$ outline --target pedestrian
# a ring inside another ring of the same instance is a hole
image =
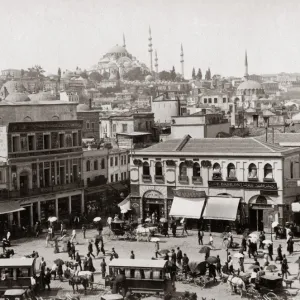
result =
[[[251,257],[252,254],[254,257],[253,250],[253,246],[251,241],[249,238],[248,243],[248,255],[250,259]]]
[[[189,265],[188,267],[189,259],[186,254],[187,253],[184,253],[182,261],[182,270],[185,275],[185,278],[187,278],[187,275],[189,271]]]
[[[50,291],[51,275],[50,270],[51,269],[47,268],[44,276],[44,286],[47,286],[48,287],[48,291]]]
[[[288,270],[289,269],[285,253],[283,256],[283,261],[282,259],[281,266],[282,277],[283,279],[285,274],[286,278],[287,280],[287,274],[291,275],[290,274]]]
[[[40,272],[39,278],[39,282],[43,291],[45,290],[45,272],[46,271],[42,270]]]
[[[110,230],[111,230],[112,217],[109,216],[107,219],[107,224]]]
[[[46,263],[43,256],[42,258],[41,256],[41,258],[40,267],[39,265],[41,272],[42,270],[45,274],[46,267]]]
[[[60,232],[61,238],[63,235],[64,230],[64,226],[63,222],[61,222],[60,227]]]
[[[100,265],[101,269],[102,277],[104,279],[106,275],[106,267],[107,265],[105,261],[105,259],[104,257]]]
[[[166,222],[164,222],[162,226],[163,226],[163,233],[165,237],[168,236],[169,238],[168,227],[168,223]]]
[[[266,255],[268,254],[264,255],[264,267],[267,267],[269,264],[268,255]]]
[[[260,267],[260,264],[257,260],[257,258],[254,258],[254,262],[253,265]]]
[[[95,258],[94,254],[93,253],[93,246],[91,242],[91,240],[88,245],[88,256],[93,256]]]
[[[265,240],[265,236],[264,231],[261,231],[259,237],[259,249],[264,249],[264,245],[263,241]]]
[[[100,246],[100,250],[103,254],[104,256],[105,254],[104,243],[103,238],[101,235],[100,241],[101,245]]]
[[[131,251],[130,259],[135,259],[135,255],[133,251]]]
[[[213,246],[213,241],[214,243],[213,238],[213,237],[211,233],[210,232],[209,241],[209,245],[212,246]]]
[[[86,236],[86,227],[84,223],[82,226],[83,239],[84,238],[85,240]]]
[[[244,257],[240,257],[239,260],[239,271],[245,273],[244,264]]]
[[[160,251],[159,253],[160,248],[159,243],[157,240],[155,243],[155,256],[157,259],[159,254],[161,257]]]
[[[86,256],[83,261],[83,271],[88,271],[88,262]]]
[[[176,254],[174,249],[172,249],[171,252],[171,261],[175,266],[176,264]]]
[[[287,250],[289,253],[290,256],[293,252],[293,244],[294,244],[292,235],[289,234],[288,236],[287,243]]]
[[[35,236],[38,237],[39,235],[39,230],[40,232],[39,228],[39,224],[37,221],[34,226]]]
[[[273,256],[272,258],[273,254],[273,244],[271,243],[270,242],[267,246],[268,254],[270,258],[271,261],[273,261]]]
[[[93,272],[95,272],[95,269],[93,265],[93,261],[90,254],[86,255],[88,256],[87,261],[88,271]]]
[[[115,257],[113,258],[117,258],[118,260],[119,256],[116,252],[114,248],[112,248],[112,255]]]
[[[207,259],[210,255],[210,249],[208,246],[206,249],[205,256],[205,260],[207,260]]]
[[[79,253],[80,252],[77,252],[75,258],[75,260],[80,269],[81,272],[82,270],[81,259]]]
[[[176,233],[177,229],[176,221],[174,219],[171,225],[173,237],[176,237]]]
[[[59,253],[59,251],[58,238],[55,238],[54,241],[54,254]]]
[[[58,268],[56,264],[54,263],[52,266],[51,271],[51,275],[55,276],[54,277],[53,279],[55,280],[56,279],[57,271]]]
[[[96,250],[96,255],[97,257],[100,252],[99,244],[100,240],[98,236],[95,238],[95,242],[94,242]]]
[[[176,257],[178,266],[179,265],[181,265],[182,257],[183,259],[182,251],[179,246],[178,248],[177,246],[177,252]]]
[[[234,275],[233,261],[230,255],[228,258],[228,263],[229,273],[233,275]]]
[[[75,239],[77,243],[76,235],[76,231],[74,227],[73,228],[72,233],[70,241],[72,242],[70,243],[74,242]]]
[[[204,233],[200,228],[198,231],[198,243],[199,245],[203,245],[203,241]]]
[[[210,264],[208,265],[209,273],[209,277],[213,277],[214,278],[214,282],[218,281],[216,279],[216,268],[214,264]]]
[[[243,251],[245,251],[246,253],[247,247],[247,242],[245,237],[243,237],[242,240],[241,244]]]
[[[46,242],[46,246],[47,248],[49,243],[50,237],[49,228],[48,231],[46,235],[45,244]]]
[[[75,260],[75,257],[76,251],[74,243],[71,243],[71,250],[70,248],[71,259]]]
[[[276,263],[278,259],[280,263],[281,263],[283,259],[282,252],[282,247],[280,243],[277,249],[277,255],[275,260],[275,264]]]
[[[61,282],[63,281],[63,269],[62,264],[59,264],[57,268],[57,274]]]
[[[219,276],[221,276],[221,263],[219,255],[217,255],[216,269],[218,273]]]
[[[188,237],[187,226],[187,222],[185,218],[183,218],[182,221],[182,236],[183,236],[185,232]]]

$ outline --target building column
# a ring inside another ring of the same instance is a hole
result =
[[[58,219],[58,198],[55,198],[55,215]]]
[[[21,227],[21,222],[20,211],[18,211],[17,214],[17,221],[18,227]]]
[[[54,160],[54,182],[56,186],[57,184],[57,173],[58,175],[57,168],[57,162],[58,161]]]
[[[71,167],[72,159],[68,159],[68,178],[70,184],[71,182]]]
[[[35,162],[37,163],[37,187],[40,188],[40,178],[39,165],[39,161]]]
[[[41,204],[39,200],[37,203],[37,209],[38,219],[40,222],[41,218]]]
[[[83,215],[85,208],[84,193],[82,190],[81,195],[81,212]]]
[[[69,214],[73,213],[72,212],[72,201],[71,196],[67,197],[69,198],[69,205],[68,206],[69,210]]]
[[[30,225],[32,228],[34,223],[33,222],[33,205],[30,205]]]
[[[167,220],[168,218],[168,200],[166,197],[164,200],[164,216]]]

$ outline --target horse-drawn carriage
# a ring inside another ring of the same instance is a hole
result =
[[[135,238],[135,230],[137,226],[137,223],[128,223],[124,221],[120,220],[116,220],[111,222],[110,231],[108,237],[112,239],[115,238],[119,239],[121,237],[125,237],[123,238],[127,239],[131,240]]]

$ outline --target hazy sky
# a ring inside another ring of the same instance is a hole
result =
[[[63,69],[73,69],[77,66],[87,68],[94,64],[113,46],[117,44],[122,45],[122,34],[125,33],[128,51],[149,66],[148,45],[148,26],[152,28],[153,46],[158,51],[159,69],[170,69],[174,65],[178,72],[180,68],[180,44],[183,43],[185,58],[185,77],[191,77],[192,66],[201,67],[202,71],[210,67],[213,74],[232,75],[242,76],[244,72],[244,51],[248,50],[249,73],[300,72],[300,0],[294,0],[152,0],[28,0],[15,0],[8,1],[0,0],[1,5],[0,16],[0,41],[0,69],[11,68],[26,68],[35,64],[41,64],[47,71],[56,73],[59,66]]]

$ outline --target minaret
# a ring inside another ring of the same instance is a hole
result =
[[[126,50],[126,45],[124,32],[123,34],[123,46]]]
[[[158,61],[157,52],[155,49],[155,70],[157,74],[158,72]]]
[[[248,70],[248,63],[247,54],[247,50],[245,53],[245,72],[244,77],[247,81],[249,77]]]
[[[149,42],[148,47],[149,45],[148,51],[150,55],[150,70],[151,74],[153,72],[153,68],[152,55],[153,50],[152,47],[152,40],[151,33],[151,29],[149,26],[149,39],[148,37]]]
[[[184,80],[184,56],[183,47],[181,43],[181,55],[180,53],[181,61],[180,59],[181,67],[181,71],[182,77]]]

